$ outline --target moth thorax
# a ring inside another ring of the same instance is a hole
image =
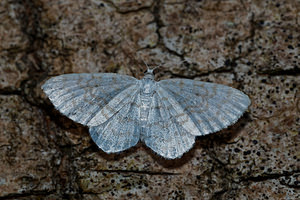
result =
[[[143,78],[144,79],[149,79],[154,80],[154,74],[152,73],[146,72]]]
[[[145,76],[141,81],[142,82],[141,87],[141,92],[143,96],[143,94],[145,95],[149,95],[153,93],[155,86],[155,81],[154,83],[153,79],[150,79]]]

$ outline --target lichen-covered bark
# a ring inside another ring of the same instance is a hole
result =
[[[180,0],[150,1],[80,0],[76,1],[66,0],[49,1],[45,0],[2,0],[0,4],[0,182],[0,199],[177,199],[272,199],[299,199],[300,187],[300,155],[299,151],[300,139],[300,96],[299,92],[300,78],[299,62],[300,30],[300,2],[293,0],[256,1],[244,0],[209,1]],[[43,82],[49,77],[65,73],[96,72],[113,72],[140,77],[145,68],[142,59],[151,64],[162,65],[157,75],[159,79],[182,77],[224,84],[237,88],[248,94],[252,101],[248,111],[235,125],[218,133],[198,138],[195,147],[180,159],[166,160],[156,155],[141,143],[135,147],[119,154],[107,154],[98,149],[89,136],[87,128],[73,122],[55,110],[40,88]]]

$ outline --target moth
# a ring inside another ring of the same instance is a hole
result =
[[[66,74],[54,77],[46,81],[42,88],[57,110],[74,121],[89,127],[89,132],[92,139],[100,149],[107,153],[121,152],[137,144],[139,140],[143,141],[148,147],[161,156],[168,159],[173,159],[181,157],[184,153],[190,150],[193,146],[196,136],[203,136],[223,129],[234,123],[239,119],[250,104],[250,100],[248,96],[239,90],[223,85],[186,79],[172,79],[155,81],[153,70],[148,68],[141,80],[135,78],[130,76],[111,73],[94,73]]]

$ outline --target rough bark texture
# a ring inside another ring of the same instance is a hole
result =
[[[300,189],[300,118],[299,69],[300,25],[300,2],[296,0],[199,0],[166,0],[162,1],[152,0],[80,0],[76,1],[66,0],[0,0],[0,191],[0,199],[268,199],[299,199]],[[66,73],[78,72],[113,72],[130,75],[140,78],[145,68],[141,61],[142,59],[151,64],[163,65],[157,75],[158,79],[181,77],[220,83],[240,89],[250,96],[252,103],[245,115],[233,126],[221,132],[198,138],[193,149],[178,160],[166,160],[156,155],[141,143],[127,151],[119,154],[105,154],[91,140],[87,128],[73,122],[56,111],[39,87],[49,77]]]

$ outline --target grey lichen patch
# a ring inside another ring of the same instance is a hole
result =
[[[157,24],[155,23],[152,23],[148,24],[145,30],[150,33],[145,37],[140,39],[137,43],[140,48],[151,48],[156,46],[158,41],[158,36],[156,32],[157,28]]]
[[[297,111],[296,106],[297,108],[298,98],[300,79],[299,77],[287,76],[275,76],[271,77],[261,76],[255,79],[252,79],[251,83],[249,83],[249,86],[244,86],[244,90],[252,97],[253,103],[251,108],[251,112],[254,117],[261,119],[265,119],[278,116],[288,110],[290,114],[295,113],[296,116]]]
[[[299,198],[299,194],[297,189],[296,188],[292,188],[281,184],[279,180],[267,180],[265,181],[261,181],[253,182],[249,184],[242,184],[240,188],[235,190],[229,191],[222,195],[222,199],[257,199],[261,200],[268,199],[297,199]]]
[[[190,63],[194,63],[198,66],[194,70],[207,72],[227,66],[228,60],[232,60],[231,50],[237,41],[242,40],[251,35],[251,19],[246,11],[239,2],[224,2],[216,4],[206,2],[207,6],[209,5],[213,8],[209,9],[203,8],[203,2],[190,2],[180,4],[164,4],[160,12],[162,21],[164,25],[160,30],[163,42],[166,47],[177,54],[182,55]]]
[[[295,173],[291,175],[281,176],[279,179],[280,183],[283,185],[285,185],[292,188],[299,188],[300,186],[300,173],[296,173],[298,172]],[[300,157],[299,155],[298,157]]]
[[[15,194],[30,193],[36,191],[50,191],[55,189],[55,183],[52,178],[54,174],[53,167],[53,162],[59,161],[60,156],[51,140],[47,139],[46,130],[42,122],[43,116],[39,110],[30,106],[22,101],[20,97],[12,95],[13,96],[0,96],[0,125],[0,140],[1,146],[0,151],[2,156],[0,158],[1,167],[0,178],[0,196],[4,197],[11,194]]]
[[[45,13],[42,15],[45,19],[42,26],[45,26],[44,32],[48,35],[48,39],[55,42],[48,42],[48,46],[40,56],[44,58],[45,65],[53,66],[50,73],[56,74],[59,72],[101,72],[105,71],[105,66],[114,63],[129,63],[129,56],[138,49],[156,46],[158,40],[157,29],[153,14],[146,10],[144,10],[122,14],[118,13],[112,5],[103,1],[90,3],[63,1],[60,5],[44,2],[44,7]],[[64,68],[64,63],[72,64],[70,68],[68,65]],[[55,25],[49,27],[46,25],[50,23]],[[56,52],[50,51],[55,48]],[[56,15],[52,17],[53,13],[57,13]]]
[[[249,8],[250,8],[253,13],[255,17],[255,21],[259,21],[261,25],[269,25],[279,27],[284,27],[288,28],[292,28],[287,26],[291,25],[292,26],[296,24],[298,19],[297,15],[299,11],[299,2],[292,0],[288,0],[284,2],[280,1],[281,0],[267,1],[258,1],[254,2],[249,0],[248,1],[244,1],[245,5]]]
[[[253,51],[249,54],[248,59],[256,69],[258,73],[271,74],[278,74],[286,72],[291,74],[296,73],[296,69],[299,69],[300,62],[299,61],[299,49],[300,27],[292,27],[288,28],[284,26],[280,29],[276,27],[266,25],[262,30],[256,32],[254,37],[251,39],[253,40],[252,47]]]
[[[7,91],[20,91],[20,87],[22,82],[28,78],[28,69],[29,71],[26,61],[26,55],[23,53],[14,54],[14,56],[12,57],[8,57],[6,53],[2,54],[0,52],[0,89]]]
[[[25,9],[23,4],[21,3],[17,3],[13,4],[8,2],[9,1],[1,1],[0,4],[0,16],[1,20],[0,27],[0,51],[2,51],[7,50],[12,52],[14,51],[18,51],[23,50],[28,47],[29,43],[28,37],[24,33],[22,29],[24,25],[23,25],[21,20],[18,20],[22,17],[21,16]]]
[[[120,196],[121,195],[126,195],[130,193],[138,195],[141,192],[145,192],[147,184],[145,175],[133,174],[123,174],[111,172],[107,173],[109,172],[86,171],[85,174],[80,173],[79,176],[80,176],[79,185],[83,193],[88,193],[101,194],[104,198],[104,196],[108,197],[112,195]]]
[[[21,82],[28,78],[28,72],[29,64],[28,60],[29,56],[26,55],[25,51],[29,46],[29,41],[28,36],[23,30],[23,24],[21,20],[20,21],[21,16],[24,12],[24,5],[19,3],[11,4],[6,1],[0,1],[0,17],[1,21],[0,26],[0,90],[7,92],[20,92],[20,88]]]

